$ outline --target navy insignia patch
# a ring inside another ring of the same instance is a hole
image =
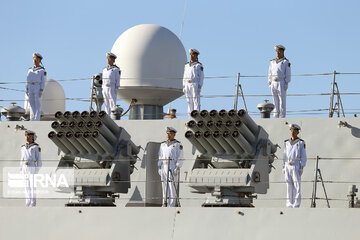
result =
[[[205,68],[201,67],[201,71],[203,71],[203,69]]]
[[[44,72],[45,77],[47,74],[47,72]]]
[[[292,66],[291,65],[291,63],[288,63],[288,67]]]
[[[41,152],[41,148],[39,146],[39,152]]]
[[[180,144],[180,150],[184,149],[183,148],[182,144],[181,146]]]
[[[306,148],[306,144],[304,144],[304,150]]]

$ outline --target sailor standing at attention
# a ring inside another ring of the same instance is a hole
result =
[[[177,189],[177,185],[180,169],[183,163],[183,148],[182,143],[175,139],[176,129],[171,127],[167,127],[166,131],[167,135],[167,140],[161,143],[158,155],[159,155],[158,168],[159,175],[161,176],[162,187],[163,197],[163,206],[167,206],[174,207],[176,206],[177,193],[180,189]]]
[[[190,61],[185,64],[183,79],[183,91],[186,97],[188,105],[188,112],[189,118],[192,110],[200,110],[200,92],[203,85],[204,75],[204,69],[202,65],[198,60],[199,51],[195,49],[189,49],[190,57]]]
[[[287,186],[287,197],[286,206],[292,208],[296,208],[300,207],[301,199],[301,176],[307,160],[304,140],[298,138],[299,130],[301,130],[300,126],[296,124],[290,124],[290,136],[292,137],[284,142],[283,167],[283,172],[285,175],[285,179]]]
[[[34,173],[35,175],[42,164],[40,154],[41,150],[39,146],[35,141],[36,139],[36,133],[30,130],[26,130],[25,132],[26,144],[21,147],[21,155],[20,166],[21,172],[24,176],[25,182],[25,191],[26,207],[32,207],[36,206],[36,196],[35,192],[36,190],[34,184]]]
[[[275,45],[276,55],[276,59],[271,60],[268,72],[268,84],[270,89],[272,93],[274,105],[275,105],[274,118],[284,118],[286,115],[286,92],[288,88],[288,85],[291,80],[291,65],[288,59],[284,57],[285,46],[281,45]]]
[[[30,68],[29,68],[27,76],[26,93],[28,97],[28,99],[30,107],[30,121],[38,121],[40,120],[41,110],[41,106],[40,99],[42,95],[44,89],[46,74],[45,68],[42,66],[40,66],[41,62],[43,58],[41,54],[37,53],[33,53],[33,60],[34,66]]]
[[[115,60],[117,57],[116,55],[110,52],[108,52],[107,54],[106,52],[108,67],[104,68],[102,76],[103,81],[102,86],[102,91],[104,100],[105,112],[113,119],[115,119],[115,115],[110,111],[116,106],[117,90],[120,85],[120,80],[121,70],[115,64]]]

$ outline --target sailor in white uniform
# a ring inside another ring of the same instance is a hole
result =
[[[285,46],[281,45],[275,45],[276,55],[276,59],[271,60],[268,72],[268,84],[273,96],[273,101],[275,106],[274,113],[274,118],[284,118],[286,115],[286,92],[288,88],[288,85],[291,80],[291,65],[288,59],[284,57]]]
[[[20,166],[21,172],[24,176],[25,184],[25,191],[26,207],[32,207],[36,206],[36,193],[35,195],[36,190],[34,184],[34,173],[35,175],[42,164],[40,154],[41,150],[39,146],[35,141],[36,139],[36,133],[30,130],[26,130],[25,132],[26,144],[21,147],[21,155]]]
[[[161,176],[163,197],[163,205],[166,206],[175,207],[177,202],[177,193],[179,190],[177,186],[180,169],[183,163],[183,146],[175,137],[177,131],[171,127],[167,127],[166,131],[167,135],[167,141],[162,142],[159,151],[159,156],[158,167],[159,175]]]
[[[202,64],[198,60],[199,51],[195,49],[189,49],[190,57],[190,61],[185,64],[183,79],[183,91],[186,97],[188,105],[188,114],[190,118],[190,113],[194,110],[200,110],[200,95],[201,89],[203,85],[204,75],[204,69]]]
[[[307,159],[304,140],[298,138],[299,130],[301,130],[300,126],[296,124],[290,124],[290,136],[292,137],[284,142],[283,167],[283,172],[285,175],[285,179],[287,186],[287,197],[286,206],[292,208],[296,208],[300,207],[301,199],[301,177],[304,168],[306,164]]]
[[[28,99],[30,107],[30,121],[38,121],[40,120],[41,110],[41,106],[40,99],[42,95],[44,89],[46,74],[45,67],[41,66],[41,62],[43,58],[41,54],[37,53],[33,53],[33,60],[34,66],[30,68],[29,68],[27,76],[26,93],[28,97]]]
[[[107,114],[111,116],[112,119],[115,119],[115,115],[110,111],[116,106],[117,90],[120,85],[120,78],[121,72],[119,68],[115,64],[115,60],[117,57],[116,55],[110,52],[108,52],[107,54],[106,52],[108,67],[104,68],[102,76],[103,80],[102,86],[102,90],[104,101],[105,110]]]

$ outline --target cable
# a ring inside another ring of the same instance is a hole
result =
[[[123,77],[119,80],[140,80],[138,79],[145,80],[167,80],[165,81],[183,79],[183,77],[163,77],[149,78],[143,77],[139,78],[129,77]],[[238,75],[222,75],[218,76],[207,76],[203,78],[205,79],[237,79]],[[289,76],[295,77],[299,77],[320,76],[327,76],[335,74],[333,73],[320,73],[316,74],[293,74]],[[90,80],[93,78],[91,77],[85,77],[83,78],[59,79],[55,79],[49,78],[58,82],[79,81]],[[240,75],[240,78],[266,78],[270,75]],[[25,81],[20,81],[16,82],[0,82],[0,84],[23,84],[28,83]],[[336,75],[360,75],[360,73],[340,73],[336,72]]]

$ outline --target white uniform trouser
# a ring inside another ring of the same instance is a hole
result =
[[[103,87],[102,90],[104,101],[105,112],[113,119],[115,119],[115,115],[111,113],[111,109],[115,107],[116,105],[116,98],[117,98],[115,86],[110,86],[112,87]]]
[[[27,207],[35,207],[36,205],[36,190],[34,184],[34,178],[35,168],[33,167],[27,167],[25,164],[22,168],[22,174],[24,175],[25,185],[25,202]]]
[[[169,176],[169,180],[167,181],[168,168],[167,166],[169,165],[162,165],[161,170],[162,191],[163,195],[163,203],[167,202],[167,206],[171,207],[175,207],[176,205],[177,194],[176,189],[176,185],[178,181],[178,177],[176,176],[174,176],[174,170],[172,169],[170,169]],[[166,194],[166,190],[167,192],[167,197]],[[168,190],[167,188],[168,186]]]
[[[199,89],[198,84],[194,83],[186,83],[185,88],[185,95],[187,100],[188,106],[188,116],[190,117],[191,112],[194,110],[200,110],[200,93]]]
[[[301,177],[299,171],[300,173],[300,166],[299,164],[291,165],[286,164],[285,167],[285,179],[287,186],[287,198],[286,205],[287,207],[296,208],[300,207],[301,199]]]
[[[274,113],[274,118],[284,118],[286,115],[286,98],[285,81],[276,81],[278,82],[273,81],[271,84],[271,89],[273,100],[275,106]]]
[[[30,107],[30,121],[39,121],[40,119],[41,111],[40,92],[40,88],[38,89],[34,89],[33,91],[29,91],[28,95],[28,99]]]

